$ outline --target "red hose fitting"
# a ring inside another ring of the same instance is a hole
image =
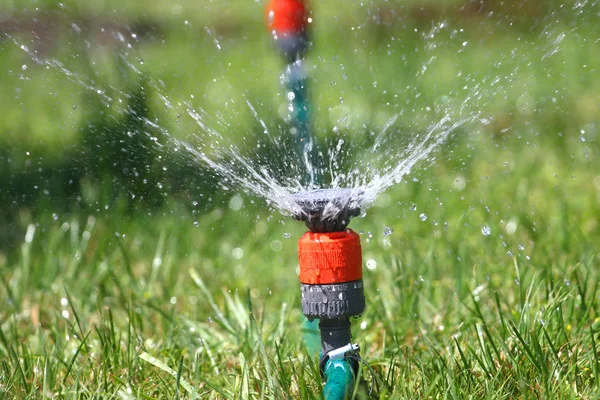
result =
[[[266,10],[267,16],[267,25],[270,31],[274,30],[276,34],[280,35],[291,34],[301,33],[306,27],[308,19],[308,8],[304,1],[300,0],[271,0],[268,5]]]
[[[350,229],[340,232],[322,233],[306,232],[298,243],[300,274],[299,278],[302,284],[319,285],[352,282],[362,279],[362,254],[359,235]]]

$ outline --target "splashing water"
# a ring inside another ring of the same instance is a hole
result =
[[[219,140],[219,146],[210,146],[214,152],[210,155],[199,147],[173,137],[164,131],[168,140],[167,145],[174,149],[183,148],[197,161],[207,165],[226,181],[227,187],[241,187],[247,192],[259,196],[285,215],[301,213],[299,206],[290,196],[295,193],[318,189],[312,185],[302,185],[298,166],[293,164],[293,149],[282,148],[280,163],[290,168],[291,173],[273,167],[272,160],[250,157],[244,154],[243,150],[225,136],[208,127],[204,114],[189,107],[188,113],[205,133],[211,138]],[[348,199],[341,199],[342,204],[351,204],[363,209],[371,205],[380,194],[395,184],[400,183],[407,174],[420,162],[432,160],[435,153],[455,130],[469,122],[475,120],[475,116],[456,120],[449,114],[444,114],[439,121],[432,124],[425,133],[417,135],[402,149],[396,153],[370,153],[372,165],[380,166],[366,169],[358,160],[347,170],[343,170],[334,158],[342,154],[347,157],[354,151],[350,146],[343,148],[343,140],[339,139],[335,152],[331,152],[328,166],[319,172],[331,176],[330,188],[343,188],[352,189],[344,192]],[[265,122],[260,118],[249,101],[248,105],[257,120],[264,129],[270,140],[277,143],[275,138],[271,136]],[[326,214],[332,216],[340,210],[333,206],[326,209]],[[380,143],[388,128],[387,124],[376,141]],[[393,125],[395,115],[388,125]]]
[[[210,114],[190,101],[183,101],[173,104],[164,90],[164,86],[145,76],[150,85],[155,89],[165,108],[188,116],[200,133],[192,133],[184,140],[176,137],[157,121],[140,116],[144,124],[161,132],[162,138],[152,138],[155,146],[166,153],[175,152],[187,154],[189,164],[200,163],[206,165],[219,176],[225,189],[236,190],[240,189],[263,198],[268,204],[286,215],[299,212],[298,206],[289,196],[295,193],[316,189],[314,182],[303,184],[300,174],[305,170],[313,176],[316,172],[327,178],[326,188],[348,188],[348,201],[364,209],[372,204],[381,193],[401,182],[421,162],[432,162],[437,152],[459,128],[468,128],[473,124],[486,124],[490,121],[483,117],[474,105],[485,101],[494,91],[502,89],[502,85],[508,86],[512,76],[494,76],[490,74],[481,82],[474,83],[467,77],[462,78],[465,84],[462,91],[454,93],[454,107],[446,107],[443,101],[429,109],[427,128],[412,131],[410,135],[396,127],[402,113],[393,114],[374,137],[370,146],[366,151],[354,144],[351,136],[335,131],[325,143],[313,143],[323,160],[321,171],[315,171],[312,165],[296,165],[293,147],[281,138],[290,133],[283,126],[266,124],[256,107],[258,102],[244,99],[249,111],[262,131],[256,145],[250,140],[257,135],[249,134],[241,140],[228,137],[226,130],[229,124],[225,117]],[[114,103],[124,103],[129,94],[120,91],[108,91],[94,83],[93,79],[70,70],[60,61],[41,57],[10,35],[11,41],[36,63],[59,72],[68,80],[97,95],[107,107]],[[440,22],[429,32],[423,33],[424,51],[429,53],[414,80],[426,79],[429,69],[435,65],[437,47],[434,38],[443,31],[449,29],[447,22]],[[542,59],[551,58],[558,52],[566,34],[548,29],[543,32],[549,39],[550,45]],[[205,28],[219,51],[223,46],[212,30]],[[255,146],[273,149],[268,155],[255,154]],[[457,40],[458,53],[470,46],[469,41]],[[125,64],[136,74],[144,75],[135,64],[126,60]],[[129,42],[120,34],[120,39],[130,51],[138,41]],[[484,235],[489,235],[489,228],[481,230]],[[125,113],[134,113],[132,109],[124,109]],[[426,220],[427,216],[421,213],[421,219]]]
[[[293,148],[286,147],[271,131],[249,100],[245,100],[252,115],[263,130],[267,142],[277,149],[278,162],[262,157],[254,157],[247,155],[241,146],[211,126],[208,120],[214,117],[189,102],[185,102],[175,105],[156,83],[151,81],[166,109],[182,109],[203,133],[190,135],[192,140],[186,141],[177,138],[158,123],[145,117],[139,117],[146,126],[159,130],[163,135],[162,141],[155,137],[151,137],[155,146],[166,152],[186,153],[191,164],[200,163],[209,166],[223,181],[224,188],[240,188],[249,193],[260,197],[283,214],[294,214],[302,211],[289,196],[295,193],[317,189],[313,180],[307,185],[301,184],[300,167],[305,167],[313,177],[315,172],[305,156],[303,166],[294,165]],[[372,204],[378,195],[403,179],[418,162],[432,159],[434,153],[446,140],[452,132],[476,117],[457,119],[448,112],[443,112],[439,120],[431,124],[425,132],[415,135],[403,149],[390,153],[384,149],[390,140],[388,133],[398,119],[398,115],[392,116],[375,139],[370,151],[367,168],[359,158],[346,171],[339,162],[339,158],[353,158],[359,151],[341,137],[337,137],[337,144],[333,148],[320,151],[328,155],[326,165],[320,173],[330,177],[329,188],[349,188],[345,202],[364,208]],[[119,90],[115,99],[85,76],[71,71],[58,60],[40,58],[11,36],[12,41],[36,63],[56,70],[66,78],[98,96],[108,106],[114,102],[124,103],[127,94]],[[142,74],[133,63],[126,63],[134,73]],[[329,216],[337,213],[336,207],[330,207]],[[130,113],[135,112],[129,108],[124,111]],[[282,164],[286,169],[275,167]]]

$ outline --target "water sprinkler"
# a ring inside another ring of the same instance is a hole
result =
[[[294,137],[297,169],[301,172],[301,181],[304,187],[318,187],[322,182],[313,143],[313,138],[310,131],[310,112],[306,73],[303,61],[310,44],[309,37],[310,12],[307,2],[303,0],[271,0],[268,4],[266,9],[267,27],[276,46],[284,58],[287,64],[282,75],[282,82],[286,88],[286,98],[289,103],[288,107],[292,124],[291,133]]]
[[[271,0],[268,5],[266,10],[267,14],[267,25],[276,43],[289,62],[292,63],[303,58],[308,47],[308,35],[309,11],[307,6],[303,0]]]
[[[303,313],[310,322],[318,318],[321,340],[321,354],[320,361],[321,371],[326,380],[323,396],[329,400],[343,399],[349,393],[358,370],[359,346],[351,342],[351,317],[360,315],[365,310],[365,300],[362,280],[362,254],[359,235],[347,228],[351,218],[360,214],[360,208],[351,189],[319,189],[299,192],[288,198],[295,211],[294,218],[304,222],[309,229],[298,242],[298,251]],[[310,118],[306,76],[303,61],[309,45],[308,26],[311,21],[306,1],[301,0],[271,0],[267,7],[267,24],[277,47],[288,63],[281,80],[286,87],[295,144],[296,160],[301,175],[300,180],[305,188],[321,187],[322,181],[310,129]]]
[[[325,389],[325,398],[343,398],[358,368],[359,350],[358,345],[351,343],[351,328],[350,317],[361,315],[365,308],[365,301],[362,277],[362,254],[359,235],[347,228],[351,217],[357,216],[360,212],[359,204],[354,200],[350,189],[323,189],[297,193],[291,196],[290,200],[298,206],[294,218],[305,222],[309,229],[298,242],[298,255],[300,272],[302,312],[309,320],[320,319],[319,327],[321,335],[321,370],[328,380]],[[335,370],[343,371],[344,376],[338,379],[330,379]],[[332,393],[343,393],[339,397]]]

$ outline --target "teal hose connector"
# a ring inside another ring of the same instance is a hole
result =
[[[352,365],[346,358],[343,359],[329,360],[326,364],[324,371],[326,379],[326,383],[324,387],[323,393],[325,400],[342,400],[346,399],[351,395],[354,385],[355,376]]]

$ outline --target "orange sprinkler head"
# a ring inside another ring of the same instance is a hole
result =
[[[301,0],[271,0],[267,7],[267,25],[270,31],[275,31],[276,35],[297,34],[305,30],[308,19],[308,8],[306,2]]]
[[[300,272],[300,281],[304,284],[331,284],[351,282],[362,279],[362,254],[359,235],[348,229],[341,232],[318,233],[312,232],[305,233],[298,243]]]
[[[327,343],[347,344],[350,336],[348,328],[343,321],[350,317],[360,315],[366,308],[362,278],[362,254],[359,235],[346,227],[351,217],[359,215],[360,210],[359,201],[360,193],[356,193],[351,189],[338,189],[322,189],[297,193],[289,197],[290,202],[295,205],[294,218],[305,222],[311,231],[304,234],[298,243],[301,289],[301,301],[303,314],[311,321],[316,318],[335,321],[333,330],[324,330],[323,320],[320,326],[323,332],[327,331]],[[338,329],[341,320],[344,329]],[[325,353],[329,351],[329,347],[324,346]],[[344,333],[341,337],[340,332]]]

